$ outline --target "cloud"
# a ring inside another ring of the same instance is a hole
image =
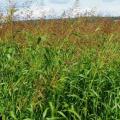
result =
[[[54,9],[47,6],[40,6],[36,4],[32,4],[29,8],[21,8],[16,11],[14,15],[15,18],[18,19],[22,19],[20,20],[27,19],[37,19],[47,17],[54,16]]]

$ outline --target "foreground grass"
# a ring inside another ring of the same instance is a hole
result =
[[[30,33],[26,32],[25,34],[27,43],[24,45],[14,40],[1,40],[0,43],[0,113],[4,120],[119,120],[120,118],[120,47],[119,49],[120,44],[119,39],[120,35],[118,33],[110,34],[100,34],[94,33],[87,36],[75,34],[74,35],[78,36],[80,41],[76,42],[70,42],[68,37],[64,37],[64,39],[57,40],[51,43],[51,41],[47,37],[43,35],[35,36]],[[85,38],[93,39],[95,42],[86,43]]]

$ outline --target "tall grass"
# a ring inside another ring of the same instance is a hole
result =
[[[4,120],[66,120],[120,120],[120,60],[119,35],[118,33],[108,34],[101,33],[99,34],[95,33],[86,35],[88,39],[93,39],[95,43],[99,43],[99,45],[91,43],[86,45],[84,38],[87,38],[79,33],[73,35],[78,36],[79,44],[75,42],[69,40],[68,36],[61,39],[52,41],[44,35],[35,35],[24,30],[24,34],[26,38],[26,46],[14,40],[4,40],[6,39],[0,41],[0,113]],[[80,44],[84,39],[85,46],[82,42],[80,46]]]
[[[3,24],[3,28],[0,28],[0,114],[4,120],[119,120],[120,118],[120,46],[120,40],[119,27],[119,23],[115,23],[110,20],[97,20],[93,18],[87,18],[83,18],[77,19],[52,20],[48,21],[43,20],[35,22],[34,21],[22,22],[15,22],[13,26],[13,20],[10,20],[10,24]]]

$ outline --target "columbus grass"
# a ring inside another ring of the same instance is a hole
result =
[[[81,20],[67,20],[61,20],[41,21],[47,27],[39,27],[43,24],[36,24],[37,27],[32,27],[36,25],[33,23],[24,23],[24,28],[22,25],[23,23],[17,23],[14,27],[14,36],[10,33],[9,25],[4,25],[1,31],[0,48],[0,113],[4,120],[119,120],[120,118],[120,41],[119,26],[115,23],[108,20],[104,21],[98,20],[92,23],[85,20],[81,22]]]

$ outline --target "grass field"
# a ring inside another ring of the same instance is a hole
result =
[[[48,20],[21,22],[13,22],[9,24],[4,24],[0,29],[0,114],[4,120],[120,120],[120,23],[108,19],[80,18],[71,20],[70,19],[60,20]]]

